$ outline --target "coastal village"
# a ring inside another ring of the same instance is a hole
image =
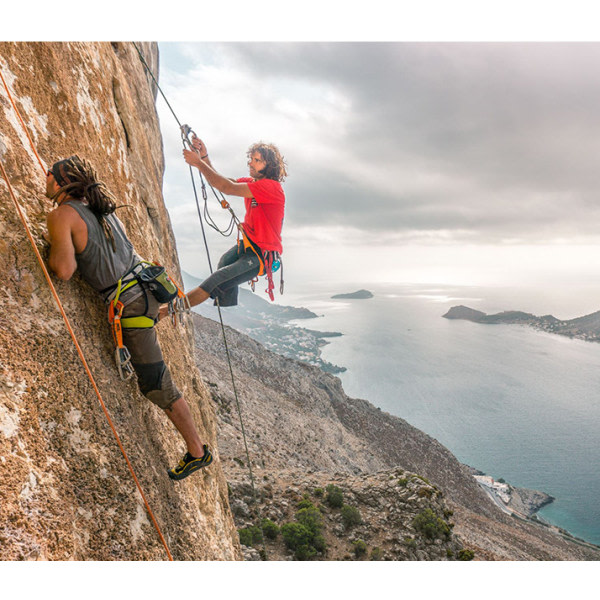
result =
[[[506,505],[508,505],[511,499],[511,494],[510,487],[508,484],[494,480],[491,476],[483,475],[475,475],[474,477],[481,486],[488,491],[488,490],[497,496]]]

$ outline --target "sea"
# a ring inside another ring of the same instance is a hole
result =
[[[339,375],[348,396],[366,399],[381,409],[402,418],[444,444],[461,462],[518,487],[541,490],[556,499],[537,514],[539,518],[593,544],[600,544],[600,344],[572,339],[517,325],[487,325],[441,318],[452,306],[465,305],[491,314],[505,310],[523,310],[537,315],[550,314],[565,320],[600,310],[600,296],[583,289],[576,303],[573,290],[528,290],[521,288],[384,283],[367,286],[374,296],[365,300],[331,299],[334,294],[357,291],[359,287],[351,284],[321,285],[283,297],[283,303],[307,307],[320,316],[316,319],[297,321],[297,325],[323,331],[337,331],[343,333],[322,349],[323,359],[348,369]]]

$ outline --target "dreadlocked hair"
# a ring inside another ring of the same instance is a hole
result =
[[[88,206],[97,218],[103,230],[105,236],[110,243],[114,253],[116,250],[116,245],[112,229],[105,217],[115,212],[117,208],[116,200],[104,183],[98,180],[97,175],[90,162],[75,155],[55,164],[52,169],[56,180],[61,187],[52,198],[53,201],[63,193],[77,200],[85,200]]]
[[[278,149],[275,145],[259,142],[254,144],[248,149],[247,154],[249,159],[254,152],[259,152],[262,158],[266,163],[265,168],[260,171],[264,179],[271,179],[280,182],[284,181],[287,175],[286,162]]]

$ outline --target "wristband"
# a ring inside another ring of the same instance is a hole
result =
[[[206,159],[208,156],[208,154],[204,156],[201,156],[201,159]]]

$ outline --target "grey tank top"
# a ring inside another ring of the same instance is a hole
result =
[[[100,292],[115,285],[133,266],[141,260],[134,250],[133,246],[125,234],[123,225],[113,213],[105,217],[112,230],[116,247],[116,252],[113,251],[110,241],[106,237],[102,228],[96,216],[86,204],[80,201],[68,201],[65,203],[77,211],[86,224],[88,233],[88,239],[84,251],[75,255],[78,267],[83,279],[95,289]]]

